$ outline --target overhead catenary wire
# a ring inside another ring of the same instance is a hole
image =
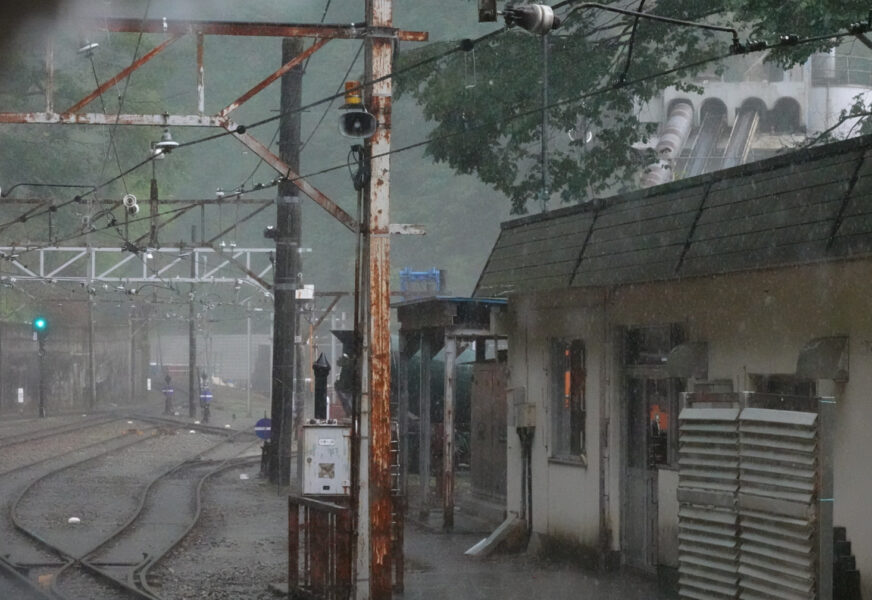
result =
[[[100,179],[105,175],[105,169],[110,149],[114,152],[119,171],[123,170],[121,166],[114,134],[118,126],[132,75],[132,71],[125,78],[124,86],[118,100],[118,107],[114,121],[109,129],[109,138],[110,146],[107,151],[103,161],[103,165],[101,170]],[[139,32],[131,63],[131,67],[135,63],[138,57],[143,37],[143,32]],[[93,53],[89,56],[93,73],[98,89],[100,85],[93,57]],[[150,10],[151,0],[147,0],[145,10],[141,21],[143,25],[147,19]],[[103,99],[103,94],[101,92],[100,99],[105,114],[105,103]],[[125,179],[122,176],[122,182],[127,193],[128,192]]]
[[[500,118],[482,122],[463,131],[435,136],[373,156],[375,158],[408,151],[439,140],[465,135],[472,131],[494,126],[539,113],[543,110],[573,104],[626,87],[655,80],[662,77],[723,60],[736,54],[731,52],[686,63],[651,74],[597,88],[589,92]],[[444,58],[456,52],[468,50],[475,45],[506,31],[505,26],[473,40],[464,40],[453,48],[378,78],[361,83],[358,89],[362,89],[373,84],[399,75],[408,71]],[[749,49],[748,54],[780,47],[795,46],[854,36],[857,32],[845,31],[802,38],[784,36],[775,44],[759,44]],[[239,125],[235,131],[227,131],[182,143],[174,151],[203,143],[237,133],[243,133],[249,128],[259,126],[281,118],[279,114],[247,125]],[[295,181],[350,167],[352,163],[348,162],[294,177],[281,177],[266,185],[259,185],[258,190],[272,187],[282,180]],[[0,225],[0,233],[11,226],[48,213],[75,202],[79,202],[82,198],[78,197],[27,217],[20,217]],[[92,194],[104,188],[155,159],[154,155],[149,157],[99,185],[94,187]],[[290,114],[329,102],[345,95],[340,93],[329,96],[281,114]],[[179,210],[190,210],[190,206]]]

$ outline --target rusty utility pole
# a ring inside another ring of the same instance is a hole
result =
[[[301,236],[301,208],[298,186],[291,181],[284,180],[279,183],[277,195],[277,217],[275,233],[274,318],[273,384],[271,417],[272,421],[272,440],[270,445],[269,478],[271,483],[285,485],[289,484],[294,416],[294,386],[296,357],[297,314],[295,294],[299,284],[298,277],[301,268],[299,248]],[[302,67],[299,62],[281,77],[281,117],[279,127],[279,156],[295,172],[299,170],[300,120],[299,106],[301,102],[302,80]],[[283,61],[285,65],[303,52],[303,44],[300,38],[284,38],[282,45]]]
[[[368,266],[368,318],[365,371],[367,375],[364,379],[369,387],[369,462],[368,469],[370,570],[369,600],[386,600],[392,597],[391,529],[392,511],[390,460],[390,161],[392,80],[386,76],[392,72],[394,36],[392,14],[392,0],[367,0],[366,11],[368,34],[366,49],[366,80],[373,83],[368,87],[367,106],[378,122],[378,128],[369,141],[371,179],[368,188],[367,238]]]

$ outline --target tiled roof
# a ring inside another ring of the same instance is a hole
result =
[[[475,296],[503,296],[518,293],[584,287],[611,286],[855,258],[872,253],[872,135],[814,148],[799,150],[774,158],[615,197],[505,222],[477,285]]]

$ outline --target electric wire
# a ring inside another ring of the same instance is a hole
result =
[[[624,81],[631,65],[634,46],[640,17],[636,16],[633,21],[630,37],[627,48],[627,54],[623,70],[618,77],[618,82]],[[646,0],[641,0],[636,12],[642,12]]]
[[[250,174],[243,182],[240,187],[244,187],[254,176],[259,169],[264,164],[264,159],[261,157],[257,164]],[[323,120],[329,107],[328,107],[321,119],[315,127],[307,140],[300,145],[300,151],[302,149],[315,133]],[[325,7],[320,20],[320,23],[324,23],[330,7],[332,0],[327,0]],[[267,148],[272,148],[278,136],[280,129],[277,127]],[[302,68],[304,74],[312,57],[311,54],[305,61]]]
[[[117,147],[114,140],[114,135],[118,126],[132,75],[132,71],[125,78],[124,88],[119,96],[118,107],[115,119],[110,127],[109,132],[110,147],[114,151],[119,171],[123,170],[120,164]],[[137,61],[144,33],[140,30],[131,62],[131,67]],[[142,25],[139,29],[144,29],[144,24],[148,16],[151,4],[151,0],[147,0],[145,10],[141,21]],[[104,178],[106,165],[110,148],[108,148],[104,158],[100,176],[100,179]],[[99,81],[93,59],[93,54],[91,54],[90,59],[97,87],[99,88]],[[103,94],[100,94],[101,105],[103,103],[103,112],[105,113],[105,104],[103,100]],[[128,192],[126,182],[122,176],[123,185],[126,193]]]
[[[99,179],[104,178],[106,166],[110,152],[114,155],[115,162],[120,172],[123,171],[112,127],[111,125],[107,130],[108,136],[108,146],[102,163],[102,167]],[[97,88],[101,86],[94,59],[93,53],[89,53],[89,60],[95,83]],[[99,96],[102,112],[106,114],[106,105],[102,92]],[[125,178],[122,177],[121,181],[125,191],[125,193],[129,193]]]
[[[509,116],[482,122],[461,132],[455,132],[427,138],[371,157],[375,158],[408,151],[428,144],[432,142],[468,134],[469,132],[490,127],[538,113],[545,109],[555,108],[576,103],[623,88],[645,83],[669,75],[696,68],[734,56],[731,52],[682,64],[665,70],[598,88],[589,92],[516,113]],[[786,46],[795,46],[854,36],[854,32],[838,32],[798,39],[790,36],[785,36],[776,44],[767,44],[751,49],[748,53],[761,51]],[[360,88],[394,77],[413,68],[439,60],[462,49],[463,42],[456,47],[432,57],[425,59],[407,67],[361,84]],[[351,167],[350,160],[345,163],[294,177],[279,178],[259,188],[263,189],[276,185],[280,180],[295,181]],[[93,194],[153,160],[153,155],[94,188]],[[232,134],[235,131],[227,131],[180,144],[175,150],[196,145]],[[20,217],[0,225],[0,233],[11,226],[48,213],[49,209],[24,218]],[[285,112],[291,113],[303,110],[337,98],[344,94],[334,94],[294,110]],[[247,126],[240,125],[236,131],[242,134],[249,127],[255,127],[278,119],[282,115],[276,115]],[[506,27],[493,31],[472,41],[474,45],[505,31]],[[55,206],[54,210],[81,200],[75,198]],[[178,210],[191,210],[190,206]]]

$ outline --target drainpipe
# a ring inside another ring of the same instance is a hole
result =
[[[674,168],[675,160],[679,155],[688,137],[691,128],[693,116],[693,106],[687,102],[676,102],[669,113],[669,117],[656,147],[656,151],[659,158],[658,162],[649,165],[641,178],[641,187],[646,188],[670,182],[674,177]]]

